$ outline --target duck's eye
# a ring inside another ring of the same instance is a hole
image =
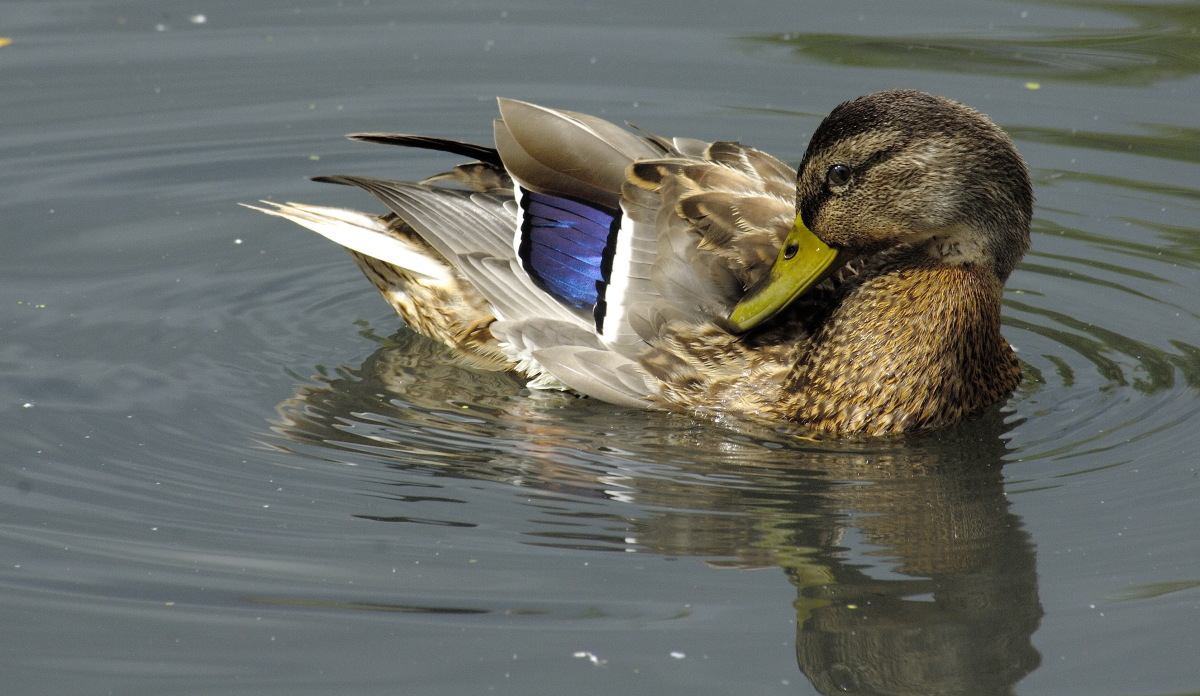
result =
[[[785,260],[789,260],[793,258],[798,251],[798,245],[793,243],[785,246],[783,253],[783,257]]]
[[[848,165],[839,163],[833,165],[827,170],[826,183],[830,186],[840,186],[845,184],[851,179],[852,170]]]

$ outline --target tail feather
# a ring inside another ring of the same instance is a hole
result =
[[[448,281],[453,272],[445,261],[431,256],[432,250],[390,233],[385,222],[380,217],[346,209],[291,203],[262,202],[272,208],[241,204],[245,207],[290,220],[319,234],[342,246],[436,281]]]
[[[375,133],[358,133],[345,136],[352,140],[380,144],[426,149],[456,154],[475,159],[497,167],[504,168],[497,149],[493,148],[451,139],[419,135]]]

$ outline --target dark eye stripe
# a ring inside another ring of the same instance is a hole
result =
[[[862,173],[877,165],[887,161],[899,154],[899,150],[895,149],[886,149],[875,152],[855,168],[857,173]]]

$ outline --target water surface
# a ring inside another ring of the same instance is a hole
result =
[[[1197,539],[1200,359],[1200,122],[1200,10],[1192,3],[969,2],[688,4],[275,2],[213,1],[202,6],[143,2],[13,2],[6,8],[0,59],[7,98],[0,130],[4,198],[0,247],[0,456],[0,615],[6,627],[0,648],[6,693],[286,694],[641,693],[676,694],[1200,694],[1200,543]],[[1028,377],[1016,395],[977,420],[934,436],[881,442],[809,442],[786,430],[726,428],[677,414],[645,414],[563,396],[531,394],[515,379],[468,370],[400,324],[345,255],[320,237],[236,206],[260,198],[375,208],[365,194],[307,182],[307,176],[341,172],[417,179],[451,164],[443,155],[343,142],[341,133],[391,130],[487,141],[497,94],[600,115],[669,135],[742,140],[796,163],[821,116],[842,100],[887,87],[913,87],[957,98],[987,112],[1012,135],[1032,168],[1038,199],[1032,249],[1005,292],[1005,336],[1018,347]]]

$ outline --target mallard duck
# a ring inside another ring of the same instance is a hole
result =
[[[907,89],[870,94],[838,105],[815,131],[797,172],[765,152],[734,142],[707,142],[635,132],[587,115],[500,98],[493,147],[424,136],[356,133],[355,140],[444,151],[473,160],[416,184],[340,174],[315,180],[361,187],[392,211],[384,216],[292,203],[258,209],[295,221],[346,247],[361,269],[411,328],[448,346],[478,368],[518,371],[536,388],[561,388],[623,406],[685,410],[709,416],[791,421],[824,433],[882,435],[947,426],[1007,396],[1021,381],[1020,364],[1000,331],[1001,288],[1028,247],[1033,196],[1026,166],[1007,135],[980,112],[954,101]]]

